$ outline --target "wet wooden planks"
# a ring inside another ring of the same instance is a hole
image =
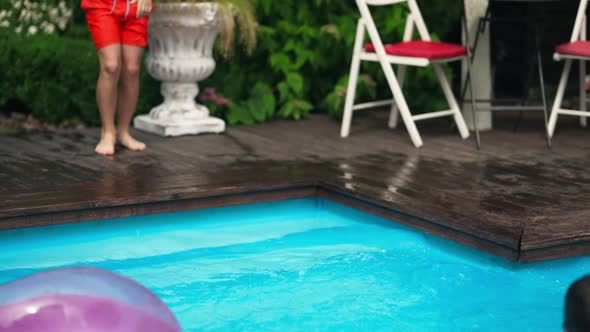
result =
[[[483,149],[477,152],[472,141],[463,141],[451,132],[449,121],[437,120],[419,123],[425,146],[418,150],[412,146],[403,128],[392,130],[385,128],[386,112],[368,112],[355,117],[350,138],[339,138],[339,122],[319,115],[304,121],[278,121],[263,125],[231,127],[226,134],[162,138],[142,133],[136,134],[150,145],[145,153],[122,151],[113,158],[94,156],[93,146],[98,136],[98,129],[0,137],[0,229],[85,220],[277,199],[318,196],[340,201],[453,240],[515,260],[532,261],[590,253],[590,177],[583,172],[590,164],[590,148],[582,143],[590,138],[590,132],[577,128],[575,119],[561,119],[552,151],[545,147],[541,120],[536,116],[525,116],[522,128],[517,132],[510,131],[513,119],[511,115],[498,119],[495,130],[482,134]]]

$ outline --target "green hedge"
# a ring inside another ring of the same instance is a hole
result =
[[[226,119],[231,124],[240,123],[251,124],[279,117],[298,119],[305,117],[312,111],[329,113],[337,117],[341,115],[358,13],[353,1],[333,0],[307,0],[287,1],[257,0],[257,13],[260,26],[258,46],[250,58],[238,50],[231,59],[218,59],[217,69],[211,78],[201,84],[201,90],[212,86],[218,95],[230,101],[227,105],[218,105],[210,101],[206,102],[214,113]],[[74,16],[75,23],[65,36],[21,36],[0,27],[0,106],[14,101],[25,106],[39,119],[54,123],[77,118],[89,124],[99,124],[99,117],[95,102],[95,85],[98,72],[97,54],[86,31],[83,16],[78,9]],[[411,107],[417,112],[443,109],[444,102],[432,69],[413,69],[408,73],[405,90]],[[420,0],[422,10],[431,31],[444,36],[458,22],[459,0]],[[361,98],[390,96],[388,89],[377,64],[365,64],[359,85]],[[397,6],[375,10],[376,20],[383,33],[393,40],[400,38],[404,24],[405,7]],[[142,74],[142,91],[138,106],[138,113],[144,113],[161,101],[158,83],[151,79],[144,70]]]
[[[81,72],[90,69],[96,74],[97,63],[96,56],[91,45],[85,42],[56,37],[41,36],[37,37],[26,37],[5,31],[0,34],[0,67],[4,77],[0,82],[0,105],[15,100],[27,106],[37,118],[50,122],[56,123],[68,119],[79,118],[93,122],[86,115],[96,109],[94,99],[94,76]]]
[[[92,125],[99,124],[100,119],[95,100],[95,89],[99,66],[97,55],[92,42],[88,40],[54,36],[24,36],[0,29],[0,71],[2,75],[0,82],[0,105],[23,105],[37,118],[50,123],[58,123],[69,120],[79,120]],[[159,101],[158,86],[147,74],[142,73],[142,83],[147,93],[143,94],[139,101],[138,109],[146,110]]]
[[[306,116],[310,110],[325,112],[340,117],[342,113],[356,27],[359,15],[354,1],[332,0],[309,0],[287,1],[257,0],[257,15],[260,23],[259,46],[250,58],[239,52],[235,57],[220,63],[212,78],[205,83],[214,87],[235,104],[224,112],[230,123],[248,123],[261,122],[277,116],[297,119]],[[405,88],[410,106],[414,112],[434,111],[446,108],[443,96],[432,68],[420,69],[410,68]],[[459,23],[460,0],[419,0],[423,14],[434,39],[448,34],[453,27],[457,28]],[[384,37],[390,40],[401,40],[407,8],[403,5],[376,8],[373,12],[376,22]],[[389,97],[390,93],[378,64],[363,64],[359,87],[360,98]]]

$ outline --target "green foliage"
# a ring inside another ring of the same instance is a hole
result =
[[[340,118],[343,109],[358,14],[354,1],[330,0],[307,0],[289,1],[255,0],[255,9],[259,24],[257,46],[250,56],[245,49],[237,49],[233,57],[227,59],[220,56],[213,76],[200,84],[201,88],[211,87],[229,101],[222,103],[204,101],[214,114],[224,118],[231,124],[253,124],[277,118],[300,119],[307,117],[311,112],[325,112]],[[15,34],[8,29],[0,29],[0,106],[15,100],[25,105],[39,119],[55,123],[70,119],[79,119],[89,124],[99,124],[99,117],[95,100],[95,86],[98,73],[98,59],[87,30],[83,12],[79,8],[78,2],[72,1],[75,9],[70,25],[63,35],[28,36]],[[404,89],[413,112],[426,112],[447,108],[432,68],[409,68]],[[438,35],[445,36],[453,25],[458,25],[459,0],[418,0],[423,14],[435,40]],[[401,41],[407,8],[400,6],[378,7],[372,12],[385,41]],[[391,95],[378,64],[368,63],[362,66],[357,89],[359,100],[371,98],[387,98]],[[142,90],[138,104],[138,113],[144,113],[161,102],[158,83],[143,70],[141,82]],[[224,45],[218,42],[218,49]]]
[[[214,87],[234,103],[229,112],[228,122],[249,124],[268,120],[272,116],[253,106],[266,103],[258,100],[262,95],[251,88],[263,85],[274,92],[275,101],[270,104],[270,99],[264,95],[269,104],[276,105],[276,116],[297,119],[305,118],[312,111],[327,112],[339,118],[342,114],[357,22],[359,15],[354,1],[330,0],[310,0],[288,1],[256,0],[259,25],[258,47],[249,58],[242,52],[227,60],[220,59],[216,72],[205,84]],[[409,68],[404,89],[407,95],[410,106],[415,112],[432,111],[445,108],[443,96],[432,68],[419,69]],[[420,6],[431,31],[445,35],[454,24],[458,24],[459,1],[421,0]],[[377,8],[372,12],[384,40],[401,41],[408,8],[404,5]],[[360,99],[373,98],[389,98],[390,92],[378,64],[363,64],[357,91]],[[438,39],[438,34],[433,34],[434,40]]]
[[[0,127],[0,135],[7,135],[16,133],[17,132],[11,129],[5,128]]]
[[[93,94],[94,82],[88,81],[89,75],[78,75],[78,71],[91,67],[95,67],[96,56],[87,44],[80,42],[67,42],[63,39],[49,36],[39,37],[25,37],[7,32],[3,32],[0,38],[0,66],[3,72],[3,78],[0,82],[0,104],[4,104],[11,99],[16,99],[26,104],[37,118],[56,123],[60,121],[78,116],[84,119],[85,113],[95,109]],[[78,53],[75,58],[70,55],[71,49],[76,49]]]
[[[170,3],[193,3],[214,2],[218,3],[220,12],[220,30],[221,48],[222,52],[226,57],[232,53],[231,50],[235,37],[236,23],[239,28],[240,34],[240,40],[248,53],[252,51],[256,45],[256,35],[257,25],[254,4],[254,0],[152,0],[156,5]]]
[[[68,120],[78,119],[90,124],[99,124],[100,119],[95,100],[95,89],[99,66],[96,51],[91,41],[44,35],[34,36],[25,36],[13,33],[7,30],[0,30],[0,71],[2,75],[0,82],[0,105],[4,105],[11,101],[17,101],[25,105],[33,114],[36,118],[55,124]],[[142,94],[138,104],[138,109],[144,112],[160,101],[156,83],[144,73],[142,77],[143,89],[148,93]]]
[[[13,32],[34,35],[39,33],[52,34],[65,31],[72,16],[73,10],[65,0],[39,0],[35,1],[23,0],[5,0],[0,3],[0,27],[11,29]]]

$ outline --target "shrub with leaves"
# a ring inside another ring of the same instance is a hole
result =
[[[224,56],[232,55],[232,48],[235,37],[236,25],[240,32],[240,40],[249,55],[256,45],[256,39],[257,25],[255,11],[254,0],[153,0],[156,5],[163,4],[186,3],[195,3],[214,2],[219,5],[221,17],[220,28],[221,40],[220,47]]]
[[[354,1],[330,0],[308,0],[288,1],[256,0],[256,11],[259,24],[258,45],[251,57],[242,52],[227,60],[221,59],[212,77],[204,84],[215,87],[218,92],[233,102],[225,109],[214,108],[225,115],[230,124],[238,123],[249,124],[266,121],[276,117],[297,119],[306,118],[312,111],[327,112],[337,117],[342,114],[357,22],[359,15]],[[445,109],[445,101],[432,68],[409,68],[404,89],[409,97],[408,101],[414,112],[421,112]],[[460,4],[458,0],[441,1],[437,0],[419,0],[421,8],[435,41],[439,33],[444,35],[455,25],[459,24]],[[408,8],[404,5],[377,8],[373,12],[376,22],[385,41],[401,41]],[[389,98],[391,94],[378,64],[364,63],[362,67],[357,91],[360,99],[373,98]]]
[[[2,76],[0,80],[0,105],[19,105],[20,110],[31,112],[37,119],[54,124],[58,124],[64,121],[80,121],[97,126],[100,122],[95,95],[96,81],[99,71],[98,59],[93,43],[86,39],[76,39],[52,35],[41,35],[29,36],[0,30],[0,72]],[[147,93],[141,93],[137,109],[146,112],[161,99],[158,90],[158,84],[143,70],[141,78],[142,89]],[[10,111],[18,110],[11,107]]]
[[[64,0],[61,0],[57,2],[48,0],[41,1],[19,0],[11,0],[0,6],[0,27],[10,29],[17,33],[24,33],[30,35],[34,35],[38,33],[52,34],[65,31],[72,16],[73,11]]]
[[[262,0],[217,0],[227,3],[242,1],[253,3],[258,24],[256,47],[248,55],[248,47],[236,48],[232,57],[219,57],[216,69],[211,78],[200,84],[203,92],[198,98],[211,109],[212,113],[225,119],[231,124],[249,124],[262,122],[277,118],[301,119],[313,112],[327,112],[338,118],[343,110],[356,26],[359,15],[354,1],[332,0],[308,0],[286,1]],[[74,6],[73,24],[58,36],[27,36],[14,34],[11,29],[0,29],[0,107],[9,100],[16,100],[34,113],[41,120],[57,122],[76,117],[90,124],[99,124],[99,118],[95,103],[94,91],[98,69],[98,60],[87,30],[83,13],[78,6]],[[409,68],[404,89],[413,112],[436,111],[447,107],[432,69]],[[459,26],[460,0],[417,0],[434,39],[447,34],[453,26]],[[385,42],[401,40],[407,9],[404,5],[389,7],[379,7],[372,12]],[[358,89],[358,99],[387,98],[391,95],[378,64],[366,63],[362,66]],[[145,113],[160,102],[159,82],[153,80],[143,69],[138,113]],[[235,27],[240,38],[244,38],[241,31],[253,25],[242,26],[238,20]],[[225,42],[221,39],[218,45],[222,55]],[[59,5],[58,0],[39,0]],[[1,5],[6,3],[0,0],[0,10],[9,10]],[[177,0],[157,0],[172,2]]]

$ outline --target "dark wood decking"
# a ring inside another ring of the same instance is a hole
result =
[[[449,130],[449,122],[434,120],[419,124],[426,145],[420,149],[413,148],[404,129],[387,130],[384,112],[371,112],[358,115],[353,123],[351,138],[339,138],[339,123],[321,115],[301,122],[279,121],[264,125],[231,127],[226,134],[162,138],[141,133],[136,134],[150,145],[144,153],[121,151],[111,159],[94,155],[93,148],[99,133],[97,129],[0,137],[0,229],[24,227],[176,210],[300,197],[319,196],[349,204],[435,234],[515,260],[527,262],[590,253],[590,147],[587,143],[590,132],[577,127],[574,118],[561,117],[552,151],[545,147],[541,122],[535,117],[526,116],[521,129],[515,133],[510,130],[512,122],[502,122],[494,131],[483,133],[483,151],[475,151],[473,141],[463,141]]]

